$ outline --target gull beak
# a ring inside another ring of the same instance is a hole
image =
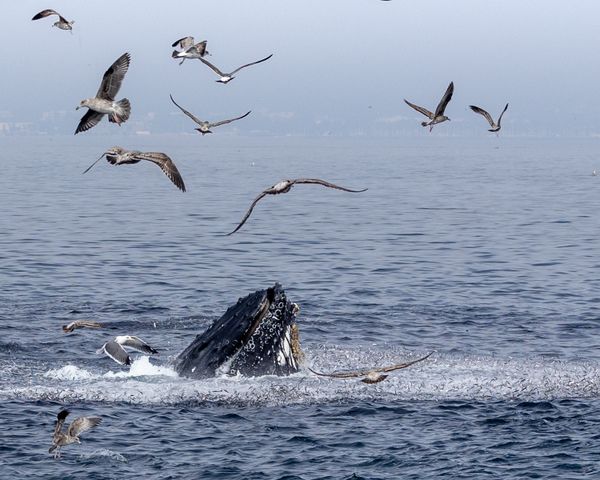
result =
[[[77,110],[81,107],[79,106],[78,106],[74,109]]]

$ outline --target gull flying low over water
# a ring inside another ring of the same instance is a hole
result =
[[[218,80],[215,82],[226,84],[235,78],[234,75],[238,72],[244,68],[264,62],[271,58],[273,54],[257,61],[246,64],[241,66],[229,73],[225,73],[209,62],[203,58],[200,58],[200,60],[215,72],[221,78]]]
[[[508,102],[499,116],[497,124],[493,120],[493,119],[489,113],[481,108],[473,105],[470,105],[471,110],[483,116],[487,120],[491,127],[488,131],[491,132],[498,132],[501,128],[501,120],[509,105]]]
[[[72,25],[76,22],[67,20],[57,12],[51,9],[45,9],[36,14],[31,20],[37,20],[53,15],[57,15],[59,20],[53,24],[53,26],[63,30],[67,30],[72,31]]]
[[[289,192],[295,184],[318,184],[327,187],[353,193],[358,193],[366,191],[368,189],[353,190],[316,178],[300,178],[296,179],[289,179],[281,181],[274,185],[266,189],[258,195],[252,203],[242,220],[234,230],[226,235],[231,235],[236,232],[242,227],[249,217],[257,203],[264,197],[268,195],[275,195]]]
[[[434,125],[451,119],[444,115],[446,107],[451,99],[453,94],[454,88],[453,82],[450,83],[442,98],[436,108],[435,113],[433,113],[426,109],[410,102],[405,99],[404,101],[411,107],[424,115],[430,119],[430,121],[421,123],[422,126],[430,126],[429,131],[431,132]]]
[[[423,357],[409,362],[397,364],[389,366],[370,369],[365,369],[348,372],[342,372],[324,373],[318,372],[308,367],[311,372],[319,376],[345,379],[350,378],[365,377],[360,380],[364,383],[371,384],[380,382],[386,379],[389,376],[382,373],[398,370],[405,368],[425,360],[433,354],[433,352],[431,352]]]
[[[83,107],[87,107],[88,111],[82,118],[74,134],[88,130],[98,124],[104,115],[108,113],[110,122],[120,124],[126,121],[130,115],[130,104],[129,99],[125,98],[117,102],[114,101],[115,97],[119,90],[130,63],[130,57],[129,53],[125,53],[114,62],[104,74],[100,87],[95,97],[82,100],[76,110]]]
[[[181,51],[174,50],[172,54],[172,58],[181,58],[180,66],[186,59],[198,59],[211,54],[206,49],[207,45],[207,41],[205,40],[198,43],[194,44],[194,38],[191,36],[187,36],[175,41],[172,45],[172,47],[180,46]]]
[[[72,421],[65,433],[61,431],[66,418],[71,413],[67,410],[62,410],[57,415],[52,442],[53,443],[49,450],[49,454],[54,452],[54,458],[60,458],[60,448],[73,443],[81,443],[79,437],[84,432],[100,424],[102,420],[100,417],[79,417]]]
[[[206,121],[201,120],[195,116],[190,112],[186,110],[176,103],[171,94],[170,97],[171,101],[186,115],[199,125],[199,128],[194,128],[204,136],[205,134],[212,133],[211,128],[222,125],[230,123],[244,118],[249,115],[252,111],[249,111],[243,115],[238,117],[213,123]]]
[[[62,326],[63,333],[70,333],[79,328],[89,328],[98,329],[103,327],[102,324],[94,321],[82,320],[78,320]]]
[[[149,355],[158,354],[158,351],[139,338],[140,337],[126,335],[128,336],[117,336],[112,340],[104,343],[104,345],[95,353],[100,354],[105,354],[116,362],[122,365],[131,365],[131,359],[127,352],[123,347],[127,347],[132,349]]]
[[[109,149],[105,152],[82,173],[87,173],[93,166],[105,156],[108,162],[113,165],[134,164],[142,160],[146,160],[158,165],[175,186],[183,192],[187,191],[186,190],[184,182],[176,166],[169,156],[161,152],[150,152],[130,151],[118,146]]]

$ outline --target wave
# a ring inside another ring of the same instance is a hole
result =
[[[415,401],[466,400],[480,401],[499,400],[534,401],[570,398],[592,398],[600,396],[600,365],[594,363],[539,359],[500,358],[436,353],[426,361],[393,373],[383,382],[373,385],[364,384],[357,379],[338,379],[318,377],[305,370],[288,377],[219,377],[201,380],[182,378],[169,366],[152,364],[148,357],[138,357],[128,371],[94,372],[71,364],[55,369],[50,369],[26,382],[0,386],[0,398],[34,401],[45,400],[64,402],[86,401],[177,405],[185,404],[258,405],[284,405],[360,401]],[[315,351],[307,351],[307,363],[319,371],[328,371],[360,367],[366,365],[386,365],[415,358],[420,355],[404,352],[402,359],[398,354],[378,352],[376,362],[372,351],[331,348],[321,348]]]

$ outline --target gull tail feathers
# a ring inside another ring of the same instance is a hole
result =
[[[131,108],[129,100],[125,98],[116,103],[117,108],[115,113],[111,114],[109,117],[109,122],[120,124],[128,120],[131,112]]]

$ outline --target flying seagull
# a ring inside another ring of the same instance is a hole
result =
[[[91,328],[96,329],[104,327],[102,324],[94,321],[78,320],[62,326],[63,332],[66,333],[70,333],[79,328]]]
[[[448,87],[442,98],[436,108],[435,113],[433,113],[426,109],[410,102],[405,99],[404,101],[411,107],[424,115],[430,119],[430,122],[421,122],[422,127],[429,126],[430,133],[434,125],[451,119],[444,115],[445,109],[452,97],[454,89],[453,81],[452,83],[451,81]]]
[[[100,417],[79,417],[72,421],[65,433],[61,432],[64,423],[66,418],[70,412],[67,410],[62,410],[57,415],[52,442],[53,443],[49,450],[49,454],[54,452],[54,458],[60,458],[60,448],[73,443],[80,443],[79,435],[88,430],[100,424],[102,420]]]
[[[212,123],[205,121],[201,120],[195,116],[190,112],[186,110],[176,103],[171,94],[170,97],[171,101],[186,115],[199,125],[200,128],[194,128],[204,136],[205,134],[212,133],[211,128],[222,125],[230,123],[244,118],[249,115],[252,111],[249,111],[243,115],[235,118],[230,119]]]
[[[72,31],[72,25],[76,22],[72,21],[70,22],[54,10],[50,9],[45,9],[36,14],[31,20],[37,20],[53,15],[58,15],[59,20],[53,24],[53,26],[63,30],[67,30]]]
[[[126,335],[128,336],[117,336],[112,340],[104,343],[104,344],[101,348],[97,350],[97,354],[105,354],[118,363],[122,365],[131,365],[132,361],[126,350],[122,347],[127,347],[132,349],[149,355],[158,354],[158,351],[139,338],[140,337]]]
[[[201,58],[211,54],[206,49],[207,45],[207,41],[205,40],[198,43],[194,44],[194,37],[188,36],[175,41],[172,45],[172,47],[180,46],[181,51],[174,50],[172,54],[172,58],[180,58],[181,60],[180,65],[187,59]]]
[[[210,68],[218,75],[220,76],[219,80],[216,80],[216,82],[226,84],[236,77],[234,77],[234,73],[235,74],[244,68],[264,62],[269,59],[274,55],[272,54],[257,61],[246,64],[241,66],[229,73],[225,73],[220,70],[214,65],[203,58],[199,59]]]
[[[129,53],[123,53],[109,68],[104,74],[100,87],[95,97],[82,100],[76,110],[82,107],[87,107],[89,110],[82,118],[74,134],[88,130],[98,124],[104,115],[108,113],[110,122],[120,124],[126,121],[130,115],[130,104],[129,99],[125,98],[117,102],[114,101],[115,97],[119,90],[130,63],[130,57]]]
[[[471,110],[483,116],[487,120],[491,127],[492,128],[487,131],[492,132],[498,132],[501,128],[501,120],[509,105],[508,102],[504,108],[498,119],[497,123],[494,122],[491,116],[488,112],[484,110],[479,107],[472,105],[470,105]]]
[[[365,377],[360,380],[364,383],[371,384],[380,382],[386,379],[389,376],[382,373],[389,372],[401,369],[406,368],[419,362],[423,361],[433,354],[433,352],[431,352],[423,357],[409,362],[392,365],[391,366],[360,370],[348,372],[342,372],[324,373],[318,372],[308,367],[311,372],[319,376],[345,379],[350,378]]]
[[[226,235],[231,235],[236,232],[242,227],[249,217],[257,203],[264,197],[267,195],[275,195],[289,192],[295,184],[318,184],[327,187],[354,193],[358,193],[366,191],[368,189],[354,190],[350,189],[316,178],[299,178],[297,179],[291,179],[283,180],[272,186],[266,189],[258,195],[252,203],[242,220],[234,230]]]
[[[114,146],[106,151],[82,173],[87,173],[93,166],[105,156],[108,162],[113,165],[134,164],[142,160],[146,160],[158,165],[175,186],[183,192],[187,191],[186,190],[184,182],[177,168],[169,156],[160,152],[150,152],[130,151],[118,146]]]

